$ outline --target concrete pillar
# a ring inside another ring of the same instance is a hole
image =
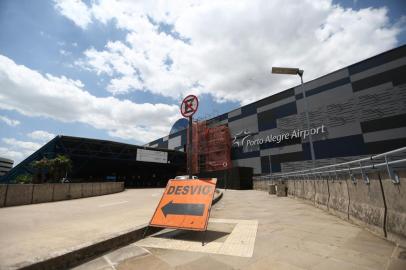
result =
[[[348,217],[348,211],[349,199],[347,187],[345,180],[329,180],[328,184],[329,184],[330,197],[328,205],[329,211],[345,219],[349,218]]]
[[[277,183],[276,188],[276,195],[279,197],[286,197],[287,195],[287,187],[285,183],[286,182],[281,181]]]
[[[329,193],[327,180],[315,180],[315,205],[319,207],[326,210],[328,201]]]
[[[272,195],[276,194],[276,185],[274,184],[269,184],[269,194]]]
[[[303,195],[304,199],[312,201],[314,201],[315,192],[314,185],[314,180],[304,180],[303,183]]]
[[[398,172],[400,179],[400,184],[393,184],[386,171],[380,173],[381,178],[385,197],[386,201],[387,211],[386,226],[388,238],[389,239],[401,244],[401,245],[406,246],[406,171],[403,170]]]
[[[348,186],[350,197],[349,216],[352,221],[359,224],[366,225],[371,230],[380,235],[384,235],[383,229],[384,217],[385,212],[383,199],[379,181],[378,173],[369,173],[370,184],[366,184],[360,175],[356,175],[357,182],[355,185],[348,179]]]

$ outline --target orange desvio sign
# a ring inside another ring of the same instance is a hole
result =
[[[205,180],[198,180],[194,179],[184,180],[178,180],[170,179],[160,201],[150,222],[149,226],[159,227],[183,229],[201,231],[205,231],[207,228],[208,219],[216,185],[217,179]]]

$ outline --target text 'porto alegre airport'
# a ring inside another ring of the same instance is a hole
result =
[[[312,140],[315,158],[314,163],[315,167],[356,159],[406,146],[406,46],[401,46],[306,83],[289,89],[208,120],[204,123],[208,127],[228,126],[231,139],[231,161],[233,167],[251,167],[255,175],[298,170],[313,165],[309,137]],[[167,136],[151,142],[146,146],[184,151],[187,143],[187,129],[174,131]],[[306,110],[307,108],[310,126],[307,125]]]
[[[192,173],[201,177],[218,177],[218,186],[224,186],[224,178],[233,188],[252,189],[252,175],[265,175],[333,164],[361,158],[406,146],[406,45],[383,53],[306,83],[289,89],[208,120],[193,123],[192,137],[193,141],[191,163]],[[141,146],[101,140],[63,136],[56,137],[9,171],[11,160],[0,174],[0,182],[13,183],[18,176],[26,174],[39,175],[41,171],[32,167],[33,162],[46,158],[54,158],[58,155],[66,155],[72,162],[72,169],[66,177],[72,181],[124,181],[127,186],[141,187],[150,186],[165,186],[169,179],[186,172],[187,119],[182,118],[175,123],[169,135]],[[313,155],[311,149],[313,144]]]

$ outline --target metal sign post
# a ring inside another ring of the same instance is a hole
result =
[[[193,121],[192,117],[195,112],[197,111],[198,107],[198,98],[194,95],[188,95],[188,96],[184,98],[181,104],[181,114],[189,119],[189,132],[188,149],[187,153],[188,157],[188,171],[189,179],[192,179],[192,149],[193,125]]]
[[[193,174],[192,169],[192,149],[193,145],[192,142],[193,130],[192,116],[189,116],[189,134],[188,151],[187,155],[188,159],[188,171],[189,179],[192,179]]]
[[[227,177],[228,175],[226,173],[226,169],[228,165],[227,162],[223,162],[224,173],[224,177],[225,191],[227,190]]]

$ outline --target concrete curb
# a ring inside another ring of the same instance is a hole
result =
[[[217,190],[215,190],[219,192],[219,195],[216,196],[216,194],[213,200],[212,205],[216,204],[219,200],[220,202],[220,200],[223,196],[223,192],[221,191]]]
[[[53,270],[68,269],[79,265],[105,253],[122,247],[142,239],[148,226],[147,232],[145,236],[151,235],[163,229],[164,228],[150,227],[146,224],[129,231],[94,243],[85,244],[72,250],[68,250],[64,253],[48,258],[38,258],[36,262],[31,262],[24,265],[15,266],[19,269],[30,270]],[[216,204],[223,197],[223,192],[215,193],[212,205]]]

